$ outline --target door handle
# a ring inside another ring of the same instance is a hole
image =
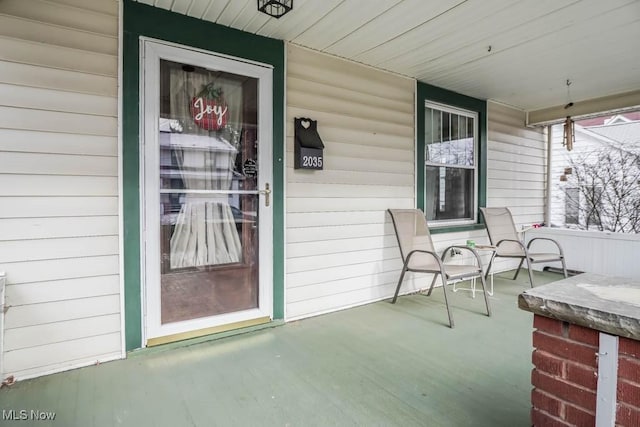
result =
[[[264,195],[265,197],[265,206],[268,207],[270,206],[270,193],[271,195],[270,184],[268,183],[265,184],[265,189],[263,190],[259,190],[259,193]]]

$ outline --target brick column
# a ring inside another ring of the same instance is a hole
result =
[[[617,398],[616,425],[623,427],[635,427],[640,426],[640,341],[637,341],[620,337],[619,342],[618,375]]]
[[[595,426],[599,339],[599,331],[541,316],[535,314],[534,319],[533,348],[532,397],[531,421],[533,426],[578,426],[582,427]],[[616,426],[625,427],[640,427],[640,341],[619,337]]]
[[[640,427],[640,312],[636,296],[640,289],[640,280],[606,276],[590,273],[584,273],[525,291],[518,296],[519,308],[534,313],[532,392],[531,422],[535,426],[594,426],[597,421],[601,426]]]
[[[532,356],[534,367],[532,374],[532,410],[531,414],[532,424],[536,426],[595,426],[597,378],[597,356],[600,332],[535,314],[533,340],[534,351]]]

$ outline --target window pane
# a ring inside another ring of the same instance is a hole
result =
[[[474,132],[474,119],[471,117],[450,113],[427,107],[425,111],[425,158],[428,163],[436,163],[446,165],[471,166],[475,166],[475,158],[474,151],[475,147]]]
[[[447,160],[449,149],[448,143],[443,143],[443,119],[443,112],[429,108],[425,108],[425,113],[425,157],[428,162],[441,163],[447,163]],[[447,130],[448,132],[448,125],[446,125]]]
[[[471,117],[467,117],[467,135],[464,141],[466,155],[465,158],[465,165],[475,165],[475,158],[474,154],[475,144],[474,136],[475,134],[474,129],[475,131],[474,124],[475,120]]]
[[[468,118],[465,116],[459,116],[459,137],[461,138],[465,138],[469,136],[467,130],[467,122]]]
[[[438,143],[442,141],[442,118],[440,112],[434,109],[432,117],[432,139],[431,139],[433,143]]]
[[[565,224],[579,224],[579,189],[574,187],[575,188],[566,188],[565,197]]]
[[[451,139],[450,118],[450,113],[444,112],[442,112],[442,140],[444,141],[448,141]]]
[[[451,139],[454,140],[458,140],[459,138],[459,116],[456,114],[451,114]]]
[[[448,143],[433,143],[426,146],[426,160],[429,162],[446,164],[448,156]]]
[[[433,145],[434,137],[434,125],[434,120],[433,115],[437,113],[439,116],[439,112],[435,112],[430,108],[425,108],[425,159],[428,161],[433,161],[429,146],[430,147]]]
[[[466,219],[473,219],[474,205],[474,169],[468,169],[430,166],[426,166],[426,190],[425,211],[427,220],[443,220]]]

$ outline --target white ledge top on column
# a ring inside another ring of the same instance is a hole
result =
[[[575,324],[610,334],[629,338],[640,341],[640,281],[626,278],[604,276],[590,273],[585,273],[525,291],[518,296],[518,304],[521,309],[543,316]]]

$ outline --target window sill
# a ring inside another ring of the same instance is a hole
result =
[[[429,228],[431,234],[439,234],[460,232],[476,230],[481,230],[486,228],[484,224],[464,224],[466,225],[436,227],[430,226]]]

